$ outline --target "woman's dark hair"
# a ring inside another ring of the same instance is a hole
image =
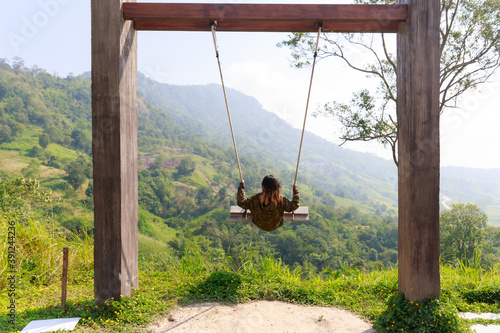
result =
[[[276,177],[272,175],[266,175],[263,179],[261,184],[262,186],[263,192],[259,199],[261,204],[267,205],[271,204],[276,205],[282,201],[279,189],[280,189],[281,185]]]

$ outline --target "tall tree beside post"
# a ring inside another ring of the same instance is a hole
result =
[[[453,204],[451,210],[441,211],[440,218],[440,224],[441,252],[445,260],[452,261],[456,259],[463,260],[471,260],[474,256],[474,251],[480,248],[486,230],[488,218],[486,214],[479,209],[476,205],[460,203],[458,204]]]
[[[322,36],[321,48],[318,56],[322,58],[337,57],[343,60],[349,67],[370,77],[378,79],[378,86],[376,90],[363,89],[354,93],[349,103],[333,102],[328,103],[314,114],[330,116],[338,119],[342,126],[340,137],[344,143],[348,141],[376,141],[391,148],[394,161],[398,166],[397,151],[397,118],[395,112],[396,94],[396,57],[388,43],[387,36],[382,33],[378,35],[370,34],[326,34]],[[440,76],[440,109],[441,113],[447,108],[458,108],[460,96],[487,81],[496,71],[500,65],[500,0],[441,0],[440,52],[441,61]],[[295,32],[290,38],[279,45],[291,47],[294,66],[298,68],[309,65],[313,35]],[[355,3],[397,3],[393,0],[355,0]],[[350,50],[364,50],[364,56],[355,58],[350,55]],[[369,56],[372,60],[366,61]]]

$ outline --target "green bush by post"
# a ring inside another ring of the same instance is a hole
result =
[[[422,301],[413,302],[406,299],[403,293],[399,293],[389,297],[387,303],[387,308],[380,317],[375,320],[374,327],[377,332],[434,333],[450,333],[469,332],[467,328],[460,324],[460,322],[457,309],[453,305],[440,302],[437,298],[428,298]]]

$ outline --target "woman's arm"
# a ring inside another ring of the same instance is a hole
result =
[[[298,189],[297,185],[293,185],[293,196],[292,201],[289,200],[285,197],[283,198],[284,208],[285,211],[290,212],[295,210],[299,207],[300,203],[300,198]]]
[[[237,205],[242,208],[245,209],[250,209],[250,198],[246,198],[245,195],[245,185],[243,180],[242,180],[239,185],[237,195]]]

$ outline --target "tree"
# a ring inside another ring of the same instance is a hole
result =
[[[45,133],[41,135],[40,136],[38,141],[40,146],[45,149],[50,143],[50,136],[47,134]]]
[[[91,139],[87,137],[86,133],[84,130],[80,129],[74,129],[71,134],[72,142],[72,146],[77,149],[82,151],[90,155],[91,153]]]
[[[25,125],[21,123],[15,123],[10,126],[10,127],[12,134],[12,136],[15,136],[21,133],[25,130]]]
[[[152,179],[153,182],[152,187],[157,198],[164,207],[164,211],[168,210],[170,204],[170,200],[172,197],[172,193],[173,185],[167,177],[157,176]]]
[[[76,234],[83,235],[89,235],[89,236],[94,234],[94,226],[92,222],[87,222],[83,217],[79,216],[74,216],[65,220],[61,223],[63,227]]]
[[[47,204],[52,202],[51,196],[52,192],[43,191],[40,187],[40,183],[38,180],[29,178],[19,178],[8,180],[0,179],[0,212],[4,212],[20,216],[18,217],[28,216],[33,213],[32,209],[34,206]]]
[[[210,204],[213,197],[213,191],[212,187],[208,185],[205,185],[198,188],[197,193],[195,198],[197,201],[198,207],[201,211],[202,210],[206,209]]]
[[[90,198],[93,198],[93,181],[90,181],[88,185],[86,190],[85,191],[85,195]]]
[[[0,142],[9,140],[11,138],[12,134],[12,132],[9,126],[0,124]]]
[[[487,215],[479,209],[476,205],[460,203],[458,204],[453,204],[451,210],[443,211],[440,215],[440,225],[441,253],[446,260],[461,259],[472,259],[474,255],[474,251],[480,248],[483,241],[488,219]]]
[[[196,196],[196,200],[200,201],[207,200],[211,199],[213,192],[212,188],[208,185],[205,185],[198,188]]]
[[[329,35],[325,34],[322,38],[319,54],[320,58],[339,57],[351,68],[378,80],[378,87],[374,93],[366,88],[354,93],[349,103],[332,102],[327,104],[321,109],[314,113],[315,116],[322,115],[338,118],[342,126],[340,137],[344,143],[348,141],[377,141],[383,145],[391,147],[394,161],[397,166],[397,121],[395,111],[396,97],[396,59],[384,34],[341,34]],[[500,0],[441,0],[441,34],[440,108],[441,112],[448,108],[457,108],[459,97],[466,92],[474,89],[486,81],[493,75],[500,65]],[[310,64],[314,36],[302,33],[294,33],[289,39],[278,45],[291,47],[295,67],[299,68]],[[395,0],[355,0],[355,3],[395,3]],[[364,51],[364,57],[354,57],[348,54],[349,50]],[[366,63],[368,57],[372,58]]]
[[[164,168],[163,167],[164,160],[160,158],[156,158],[153,162],[151,162],[149,166],[149,170],[154,171],[160,169]]]
[[[223,186],[219,188],[217,195],[221,201],[225,199],[227,194],[227,187]]]
[[[27,154],[29,157],[38,158],[42,156],[43,154],[43,150],[40,146],[36,145],[34,145],[27,153]]]
[[[195,169],[195,162],[189,157],[187,157],[182,159],[176,169],[176,176],[179,177],[185,175],[190,175]]]
[[[86,179],[91,177],[92,171],[92,166],[90,162],[83,156],[79,156],[76,160],[68,164],[65,170],[68,174],[64,177],[67,182],[76,190],[84,183]]]
[[[41,172],[40,163],[39,161],[35,159],[31,159],[30,163],[25,167],[21,169],[21,172],[25,178],[35,178],[35,176],[39,176],[40,172]]]

